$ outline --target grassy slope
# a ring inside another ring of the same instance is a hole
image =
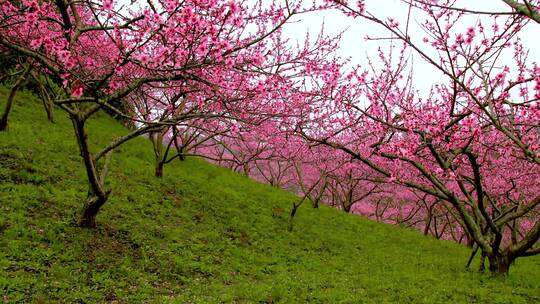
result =
[[[531,303],[540,301],[540,258],[519,260],[506,281],[463,270],[470,250],[449,242],[437,241],[407,230],[380,224],[324,207],[316,211],[306,205],[298,213],[294,233],[286,232],[287,211],[295,196],[258,183],[198,159],[176,162],[165,168],[165,179],[159,180],[152,176],[152,152],[150,143],[141,138],[121,147],[115,154],[109,182],[114,192],[98,218],[99,229],[93,230],[79,229],[73,223],[87,189],[82,165],[69,121],[61,111],[56,112],[56,125],[49,124],[39,103],[29,93],[21,93],[12,112],[9,132],[0,134],[0,294],[5,302],[129,303],[148,302],[207,303],[308,302],[317,303],[408,302]],[[90,123],[90,137],[94,144],[103,143],[126,131],[105,114]],[[0,86],[0,99],[4,102],[8,90]]]

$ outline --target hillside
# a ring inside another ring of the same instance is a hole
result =
[[[174,162],[165,168],[165,177],[161,180],[154,178],[152,144],[143,138],[132,141],[115,152],[108,182],[113,190],[111,197],[98,216],[98,228],[94,230],[77,228],[74,220],[87,190],[84,172],[69,119],[59,109],[55,113],[56,124],[49,124],[40,103],[31,94],[23,92],[18,95],[10,120],[9,132],[0,133],[0,292],[5,303],[283,303],[540,303],[540,257],[518,260],[506,281],[464,269],[469,249],[450,242],[438,241],[408,230],[381,224],[325,207],[315,210],[306,204],[298,212],[293,233],[286,231],[286,222],[291,202],[297,198],[288,193],[256,182],[198,159]],[[89,132],[94,144],[103,144],[124,132],[124,128],[104,113],[91,122]],[[7,90],[0,86],[0,107],[5,101]]]

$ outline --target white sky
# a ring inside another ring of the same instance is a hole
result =
[[[360,18],[355,19],[345,16],[342,12],[335,10],[300,15],[295,17],[291,23],[285,26],[284,33],[288,37],[302,41],[307,31],[314,35],[318,34],[323,23],[325,24],[325,32],[330,35],[334,35],[346,29],[342,40],[341,49],[337,52],[343,57],[350,57],[353,64],[366,65],[366,55],[376,57],[378,47],[388,45],[388,41],[365,41],[367,36],[372,38],[391,37],[382,26]],[[406,23],[408,8],[401,0],[366,0],[366,9],[384,21],[389,17],[399,20],[400,26]],[[442,74],[434,69],[418,57],[414,57],[414,67],[415,87],[422,93],[426,93],[433,83],[434,77],[442,77]],[[521,33],[525,47],[530,49],[529,59],[540,63],[540,24],[531,21]],[[508,12],[512,10],[501,0],[458,0],[455,6],[469,9],[485,11],[503,11]],[[412,39],[421,39],[425,36],[417,24],[425,20],[423,16],[417,11],[413,12],[410,27]],[[475,23],[478,16],[467,18],[468,24],[459,24],[458,26],[463,28],[463,32]],[[349,0],[349,4],[357,1]],[[509,54],[514,53],[510,50]]]

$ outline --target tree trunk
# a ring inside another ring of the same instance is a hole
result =
[[[155,176],[161,178],[163,177],[163,171],[164,163],[162,161],[156,160],[155,172]]]
[[[158,132],[153,132],[149,134],[149,136],[153,146],[155,157],[155,176],[159,178],[163,177],[163,171],[164,163],[166,160],[164,159],[163,150],[163,135],[162,131],[156,131]],[[166,159],[166,154],[165,157]]]
[[[53,108],[52,103],[49,101],[43,100],[44,109],[45,109],[47,116],[48,121],[52,123],[54,123]]]
[[[4,131],[7,130],[8,124],[8,120],[9,114],[11,110],[16,93],[26,79],[32,67],[28,66],[25,70],[24,72],[14,85],[11,90],[5,105],[4,110],[1,117],[0,118],[0,131]]]
[[[492,256],[488,257],[489,263],[489,269],[492,275],[504,276],[508,275],[509,269],[512,262],[512,259],[506,255],[494,255],[496,256]]]
[[[469,269],[472,262],[475,256],[479,249],[479,246],[475,244],[471,253],[471,256],[470,256],[466,265],[466,269]]]
[[[42,102],[47,115],[47,119],[52,123],[54,123],[53,108],[53,103],[49,95],[44,87],[40,82],[39,84],[40,88],[42,97]]]
[[[291,232],[293,231],[293,220],[295,215],[297,211],[298,206],[294,205],[293,204],[293,209],[292,207],[291,212],[289,218],[288,227],[288,231]]]
[[[321,200],[328,185],[328,182],[325,176],[324,178],[324,183],[322,187],[319,192],[319,193],[312,202],[313,206],[313,208],[317,209],[319,208],[319,204]]]
[[[108,195],[102,197],[96,196],[92,194],[89,194],[86,204],[79,222],[79,226],[86,228],[96,228],[96,217],[100,209],[105,203],[107,201]]]
[[[485,269],[485,261],[486,255],[482,250],[481,254],[479,268],[479,272],[484,273]]]
[[[45,86],[45,85],[39,75],[40,74],[34,73],[30,73],[30,74],[38,86],[39,87],[41,99],[45,110],[47,115],[47,119],[52,123],[54,123],[53,110],[53,102]],[[43,80],[46,81],[48,80]]]
[[[426,221],[426,225],[425,225],[423,234],[426,236],[430,233],[429,232],[433,216],[432,206],[430,206],[426,215],[427,219]]]
[[[96,216],[100,209],[106,202],[111,191],[105,191],[104,188],[105,178],[107,174],[112,153],[107,154],[105,163],[100,176],[99,176],[94,157],[90,151],[88,143],[88,137],[85,130],[85,121],[81,116],[75,115],[71,116],[80,151],[86,170],[89,186],[89,193],[79,223],[80,227],[92,228],[96,228]]]
[[[473,247],[475,243],[473,239],[471,238],[469,234],[465,232],[465,237],[466,241],[465,242],[467,247],[471,248]]]

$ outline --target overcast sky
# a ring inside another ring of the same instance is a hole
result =
[[[334,35],[346,29],[339,54],[344,57],[351,57],[353,64],[366,65],[366,55],[375,56],[377,48],[388,43],[384,41],[365,41],[367,36],[374,38],[389,37],[388,32],[381,26],[359,18],[355,19],[347,17],[341,12],[335,11],[316,12],[295,17],[292,22],[285,27],[284,33],[293,39],[303,40],[306,32],[310,31],[312,35],[317,35],[323,23],[327,34]],[[401,0],[367,0],[366,5],[368,10],[384,21],[389,17],[399,20],[402,25],[406,23],[408,8]],[[433,83],[434,78],[441,74],[419,58],[414,58],[414,66],[415,85],[421,92],[426,93]],[[531,50],[529,57],[532,61],[540,62],[540,25],[531,21],[520,34],[526,47]],[[457,0],[457,7],[487,11],[510,11],[509,7],[501,0]],[[410,26],[411,35],[414,39],[421,40],[425,35],[417,24],[425,20],[422,14],[413,11]],[[476,23],[478,16],[474,16],[464,20],[463,24],[457,25],[463,28],[463,32],[469,27]],[[508,62],[512,65],[511,57],[507,57]],[[511,56],[514,51],[510,50],[507,55]]]

